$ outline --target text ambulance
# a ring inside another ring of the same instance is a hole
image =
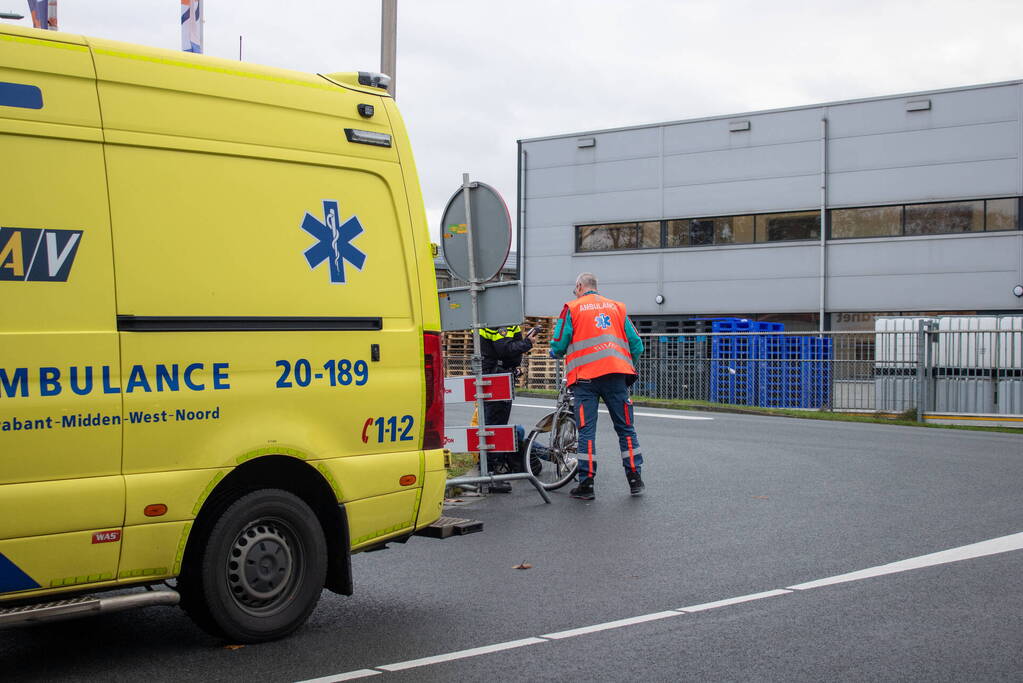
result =
[[[324,588],[352,594],[351,554],[405,538],[438,519],[444,490],[442,369],[436,285],[421,194],[406,130],[380,75],[363,73],[312,75],[47,31],[0,25],[0,450],[0,621],[43,600],[95,605],[86,593],[176,579],[176,588],[128,597],[180,603],[203,627],[232,641],[251,642],[279,637],[302,625]]]

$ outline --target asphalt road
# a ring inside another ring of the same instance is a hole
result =
[[[348,599],[326,593],[307,625],[287,641],[235,648],[203,635],[178,609],[156,608],[0,633],[0,668],[4,680],[301,681],[362,671],[381,680],[664,680],[859,680],[958,681],[1023,680],[1023,550],[1023,516],[1023,436],[709,413],[685,413],[639,408],[636,422],[646,461],[647,495],[630,498],[607,415],[599,419],[597,500],[573,501],[563,488],[547,506],[528,485],[516,482],[513,494],[468,500],[448,513],[484,520],[485,533],[441,541],[417,538],[388,550],[355,557],[356,595]],[[812,581],[1008,536],[985,555],[804,590],[790,588]],[[512,418],[527,425],[543,414],[544,400],[522,398]],[[769,596],[702,610],[702,604],[769,592]],[[468,424],[469,410],[450,410],[448,424]],[[611,629],[607,622],[634,619]]]

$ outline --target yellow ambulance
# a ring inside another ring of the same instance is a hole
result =
[[[352,594],[351,554],[405,539],[439,519],[445,482],[440,325],[433,262],[420,190],[407,134],[382,76],[363,72],[315,75],[48,31],[0,25],[0,440],[0,625],[13,618],[178,601],[201,626],[234,642],[254,642],[283,636],[304,623],[323,589]],[[170,581],[167,588],[97,601],[96,592]]]

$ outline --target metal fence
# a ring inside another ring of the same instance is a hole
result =
[[[646,349],[636,364],[640,376],[633,388],[634,395],[655,398],[684,399],[736,405],[824,410],[919,414],[924,412],[1023,415],[1023,329],[943,330],[922,322],[917,330],[874,332],[785,333],[773,332],[678,335],[642,335]],[[543,347],[524,357],[520,389],[556,389],[556,366]],[[468,356],[447,357],[448,376],[469,374],[471,370]]]

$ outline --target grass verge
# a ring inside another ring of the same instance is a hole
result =
[[[991,427],[967,425],[947,425],[917,422],[915,410],[904,412],[894,416],[880,413],[843,413],[834,411],[756,407],[715,403],[706,401],[651,398],[637,395],[632,397],[635,404],[639,406],[684,410],[733,413],[847,422],[854,422],[945,429],[1023,434],[1023,429],[1008,427]],[[547,398],[555,398],[558,392],[551,390],[530,390],[516,392],[520,396],[531,396]]]
[[[476,466],[477,462],[477,454],[473,453],[452,453],[450,457],[451,466],[448,471],[448,478],[453,478],[461,476]]]

